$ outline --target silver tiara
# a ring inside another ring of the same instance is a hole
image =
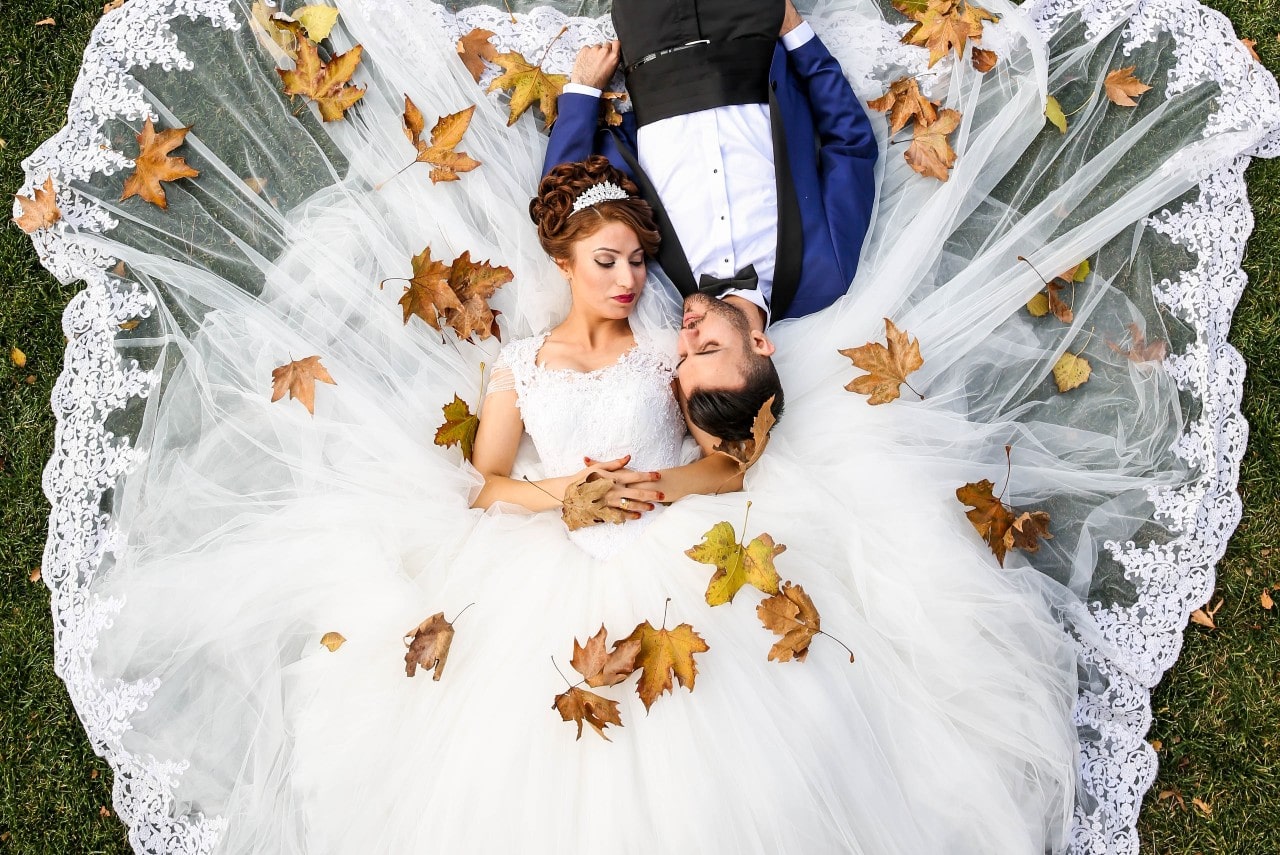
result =
[[[580,194],[575,201],[571,213],[576,213],[584,209],[606,201],[630,199],[630,194],[611,181],[604,181],[589,188]]]

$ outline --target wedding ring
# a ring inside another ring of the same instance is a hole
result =
[[[620,507],[624,509],[628,507],[628,499],[622,498],[620,501]]]

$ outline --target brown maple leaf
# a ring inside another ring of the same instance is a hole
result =
[[[1061,321],[1068,324],[1072,323],[1074,317],[1072,308],[1058,296],[1065,286],[1056,280],[1046,284],[1045,289],[1037,293],[1027,304],[1027,310],[1033,317],[1042,317],[1051,312]]]
[[[1261,62],[1260,58],[1256,50],[1257,41],[1250,38],[1242,38],[1240,40],[1242,44],[1247,50],[1252,59],[1256,62]]]
[[[475,110],[474,105],[458,112],[441,117],[433,127],[429,142],[421,140],[425,125],[423,115],[411,99],[406,94],[404,115],[405,133],[418,152],[415,162],[428,163],[433,167],[429,175],[433,183],[459,180],[459,173],[472,171],[482,164],[465,153],[454,150],[461,141],[468,128]]]
[[[562,503],[562,518],[569,531],[573,531],[598,524],[620,524],[627,521],[628,515],[620,509],[605,504],[605,496],[613,488],[613,483],[604,477],[593,480],[580,480],[570,485],[566,489]]]
[[[455,632],[453,625],[445,619],[443,612],[438,612],[425,620],[414,629],[405,634],[404,643],[408,649],[405,656],[406,674],[410,678],[414,677],[419,666],[428,669],[434,669],[432,681],[440,681],[449,654],[450,648]]]
[[[1124,349],[1114,343],[1108,342],[1109,347],[1114,351],[1123,355],[1135,363],[1161,362],[1166,358],[1168,349],[1167,343],[1161,340],[1154,340],[1148,343],[1142,331],[1136,323],[1129,323],[1128,328],[1132,343],[1128,349]]]
[[[642,673],[637,684],[637,693],[648,711],[657,697],[666,692],[674,691],[672,676],[685,688],[693,691],[697,670],[693,657],[697,653],[709,651],[709,646],[688,623],[681,624],[673,630],[656,629],[647,621],[637,626],[626,641],[639,640],[640,649],[636,662]]]
[[[928,125],[936,120],[938,104],[921,95],[916,78],[900,78],[892,83],[888,92],[879,98],[869,102],[867,106],[875,111],[889,111],[890,135],[896,134],[910,122],[914,120],[919,124]]]
[[[1041,540],[1052,539],[1052,535],[1048,530],[1050,519],[1048,512],[1038,511],[1020,513],[1005,534],[1005,544],[1008,549],[1016,548],[1028,553],[1034,553],[1038,551]]]
[[[286,23],[278,23],[272,17],[279,12],[274,5],[270,5],[260,0],[255,0],[251,7],[249,21],[251,29],[260,43],[277,63],[286,57],[296,62],[298,41],[304,36],[299,34],[300,25],[291,26]]]
[[[318,104],[322,118],[325,122],[343,120],[346,111],[363,98],[366,89],[349,84],[350,80],[360,62],[363,48],[358,44],[348,52],[332,57],[328,63],[321,61],[316,46],[304,38],[298,44],[295,69],[276,69],[283,81],[285,94],[305,96]]]
[[[1120,106],[1131,107],[1138,106],[1133,96],[1139,96],[1152,88],[1135,77],[1133,73],[1137,66],[1130,66],[1110,71],[1105,78],[1104,86],[1107,97],[1114,103]]]
[[[135,160],[135,171],[125,180],[121,201],[137,195],[163,209],[167,209],[166,193],[161,183],[196,177],[201,173],[186,164],[185,158],[169,156],[169,152],[182,145],[192,126],[168,129],[157,133],[149,116],[141,133],[136,137],[140,150]]]
[[[554,699],[553,706],[561,715],[563,721],[577,723],[577,740],[582,737],[582,726],[585,722],[594,729],[597,734],[607,741],[611,741],[604,732],[604,728],[610,725],[622,726],[618,703],[602,696],[578,687],[572,687]]]
[[[768,655],[768,661],[804,661],[809,651],[809,646],[813,638],[821,632],[820,616],[811,599],[800,585],[785,581],[778,592],[772,596],[764,599],[757,605],[757,614],[764,627],[783,637],[772,645]],[[851,653],[850,662],[855,661]]]
[[[948,180],[949,170],[954,164],[958,156],[951,147],[947,137],[959,127],[962,113],[951,109],[943,109],[936,120],[926,125],[917,122],[911,143],[904,153],[904,157],[913,170],[927,177],[933,177],[944,182]]]
[[[414,314],[437,331],[442,331],[442,323],[451,327],[461,339],[468,339],[474,334],[482,340],[492,336],[500,336],[496,313],[490,309],[486,300],[514,277],[507,267],[495,267],[488,262],[473,262],[467,250],[449,266],[433,259],[429,246],[411,260],[413,274],[399,301],[406,325]]]
[[[1002,501],[1002,497],[993,495],[993,483],[986,479],[976,482],[969,482],[956,490],[957,500],[971,508],[965,513],[971,523],[989,547],[1002,568],[1007,552],[1011,549],[1019,549],[1032,554],[1037,551],[1041,540],[1053,539],[1048,530],[1050,518],[1048,513],[1041,511],[1024,512],[1020,514]],[[1006,445],[1007,456],[1010,450]]]
[[[983,16],[990,20],[990,15],[978,7],[960,6],[949,0],[932,0],[924,12],[914,19],[918,22],[902,38],[903,43],[928,48],[930,52],[929,68],[954,50],[956,56],[962,56],[967,42],[981,38]]]
[[[993,51],[976,47],[974,47],[971,56],[971,61],[973,68],[979,72],[984,74],[995,66],[998,60],[997,54]]]
[[[321,356],[313,355],[300,360],[295,360],[274,369],[272,373],[273,387],[272,403],[282,399],[287,393],[290,398],[299,400],[314,417],[315,383],[320,382],[336,385],[329,373],[320,363]]]
[[[839,350],[840,354],[849,358],[854,366],[870,373],[855,378],[844,387],[849,391],[869,395],[868,403],[874,405],[891,402],[900,396],[900,385],[906,383],[906,377],[922,366],[924,361],[920,354],[919,340],[910,340],[908,334],[898,329],[891,320],[885,318],[888,347],[873,341],[855,348]]]
[[[606,127],[616,127],[622,125],[623,117],[619,107],[630,98],[626,92],[606,91],[601,94],[602,111],[601,124]]]
[[[722,441],[716,445],[714,451],[732,458],[737,462],[739,472],[744,472],[756,463],[764,452],[770,432],[776,422],[772,409],[776,396],[770,396],[763,404],[753,420],[752,437],[746,440]]]
[[[61,212],[57,205],[56,194],[51,175],[46,177],[43,185],[35,187],[31,198],[15,194],[14,198],[17,200],[22,210],[22,214],[14,219],[21,229],[29,234],[52,225],[61,219]]]
[[[464,65],[478,83],[483,74],[486,61],[493,61],[497,55],[497,50],[489,40],[496,34],[486,29],[476,28],[459,38],[456,49]]]
[[[554,123],[557,116],[557,100],[569,78],[560,74],[548,74],[539,66],[532,65],[519,52],[508,52],[496,55],[493,61],[504,69],[504,73],[492,81],[487,91],[509,90],[511,94],[509,107],[510,113],[508,125],[513,125],[518,118],[537,101],[548,128]]]
[[[714,526],[704,536],[703,542],[686,550],[685,554],[693,560],[716,568],[705,593],[706,602],[713,607],[730,602],[741,588],[748,584],[765,593],[772,594],[777,592],[780,579],[773,560],[787,549],[785,545],[775,543],[769,534],[761,534],[744,546],[736,537],[732,524],[723,520]]]
[[[454,400],[442,408],[446,420],[438,429],[435,435],[434,444],[443,447],[460,446],[464,459],[471,461],[473,448],[479,425],[479,417],[471,413],[468,404],[455,393]]]
[[[596,635],[588,639],[586,645],[580,645],[575,637],[571,666],[584,677],[588,686],[595,688],[612,686],[622,682],[636,670],[636,658],[640,651],[640,641],[636,639],[625,639],[614,643],[611,653],[606,648],[606,631],[603,624]]]

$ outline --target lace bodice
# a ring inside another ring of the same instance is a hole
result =
[[[526,429],[538,453],[544,473],[552,477],[580,471],[584,456],[606,461],[630,454],[632,469],[665,469],[680,464],[685,426],[671,387],[674,376],[674,360],[651,342],[640,341],[613,364],[590,372],[548,368],[537,363],[537,356],[547,335],[543,334],[511,342],[503,350],[495,367],[490,392],[502,387],[509,376]],[[621,526],[604,525],[572,532],[571,538],[590,553],[605,557],[636,535],[652,514],[641,520]]]

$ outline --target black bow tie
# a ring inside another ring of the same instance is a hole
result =
[[[747,266],[737,271],[733,277],[726,279],[704,274],[700,278],[698,285],[699,292],[714,297],[719,297],[727,291],[736,290],[754,290],[758,288],[759,278],[753,264],[748,264]]]

